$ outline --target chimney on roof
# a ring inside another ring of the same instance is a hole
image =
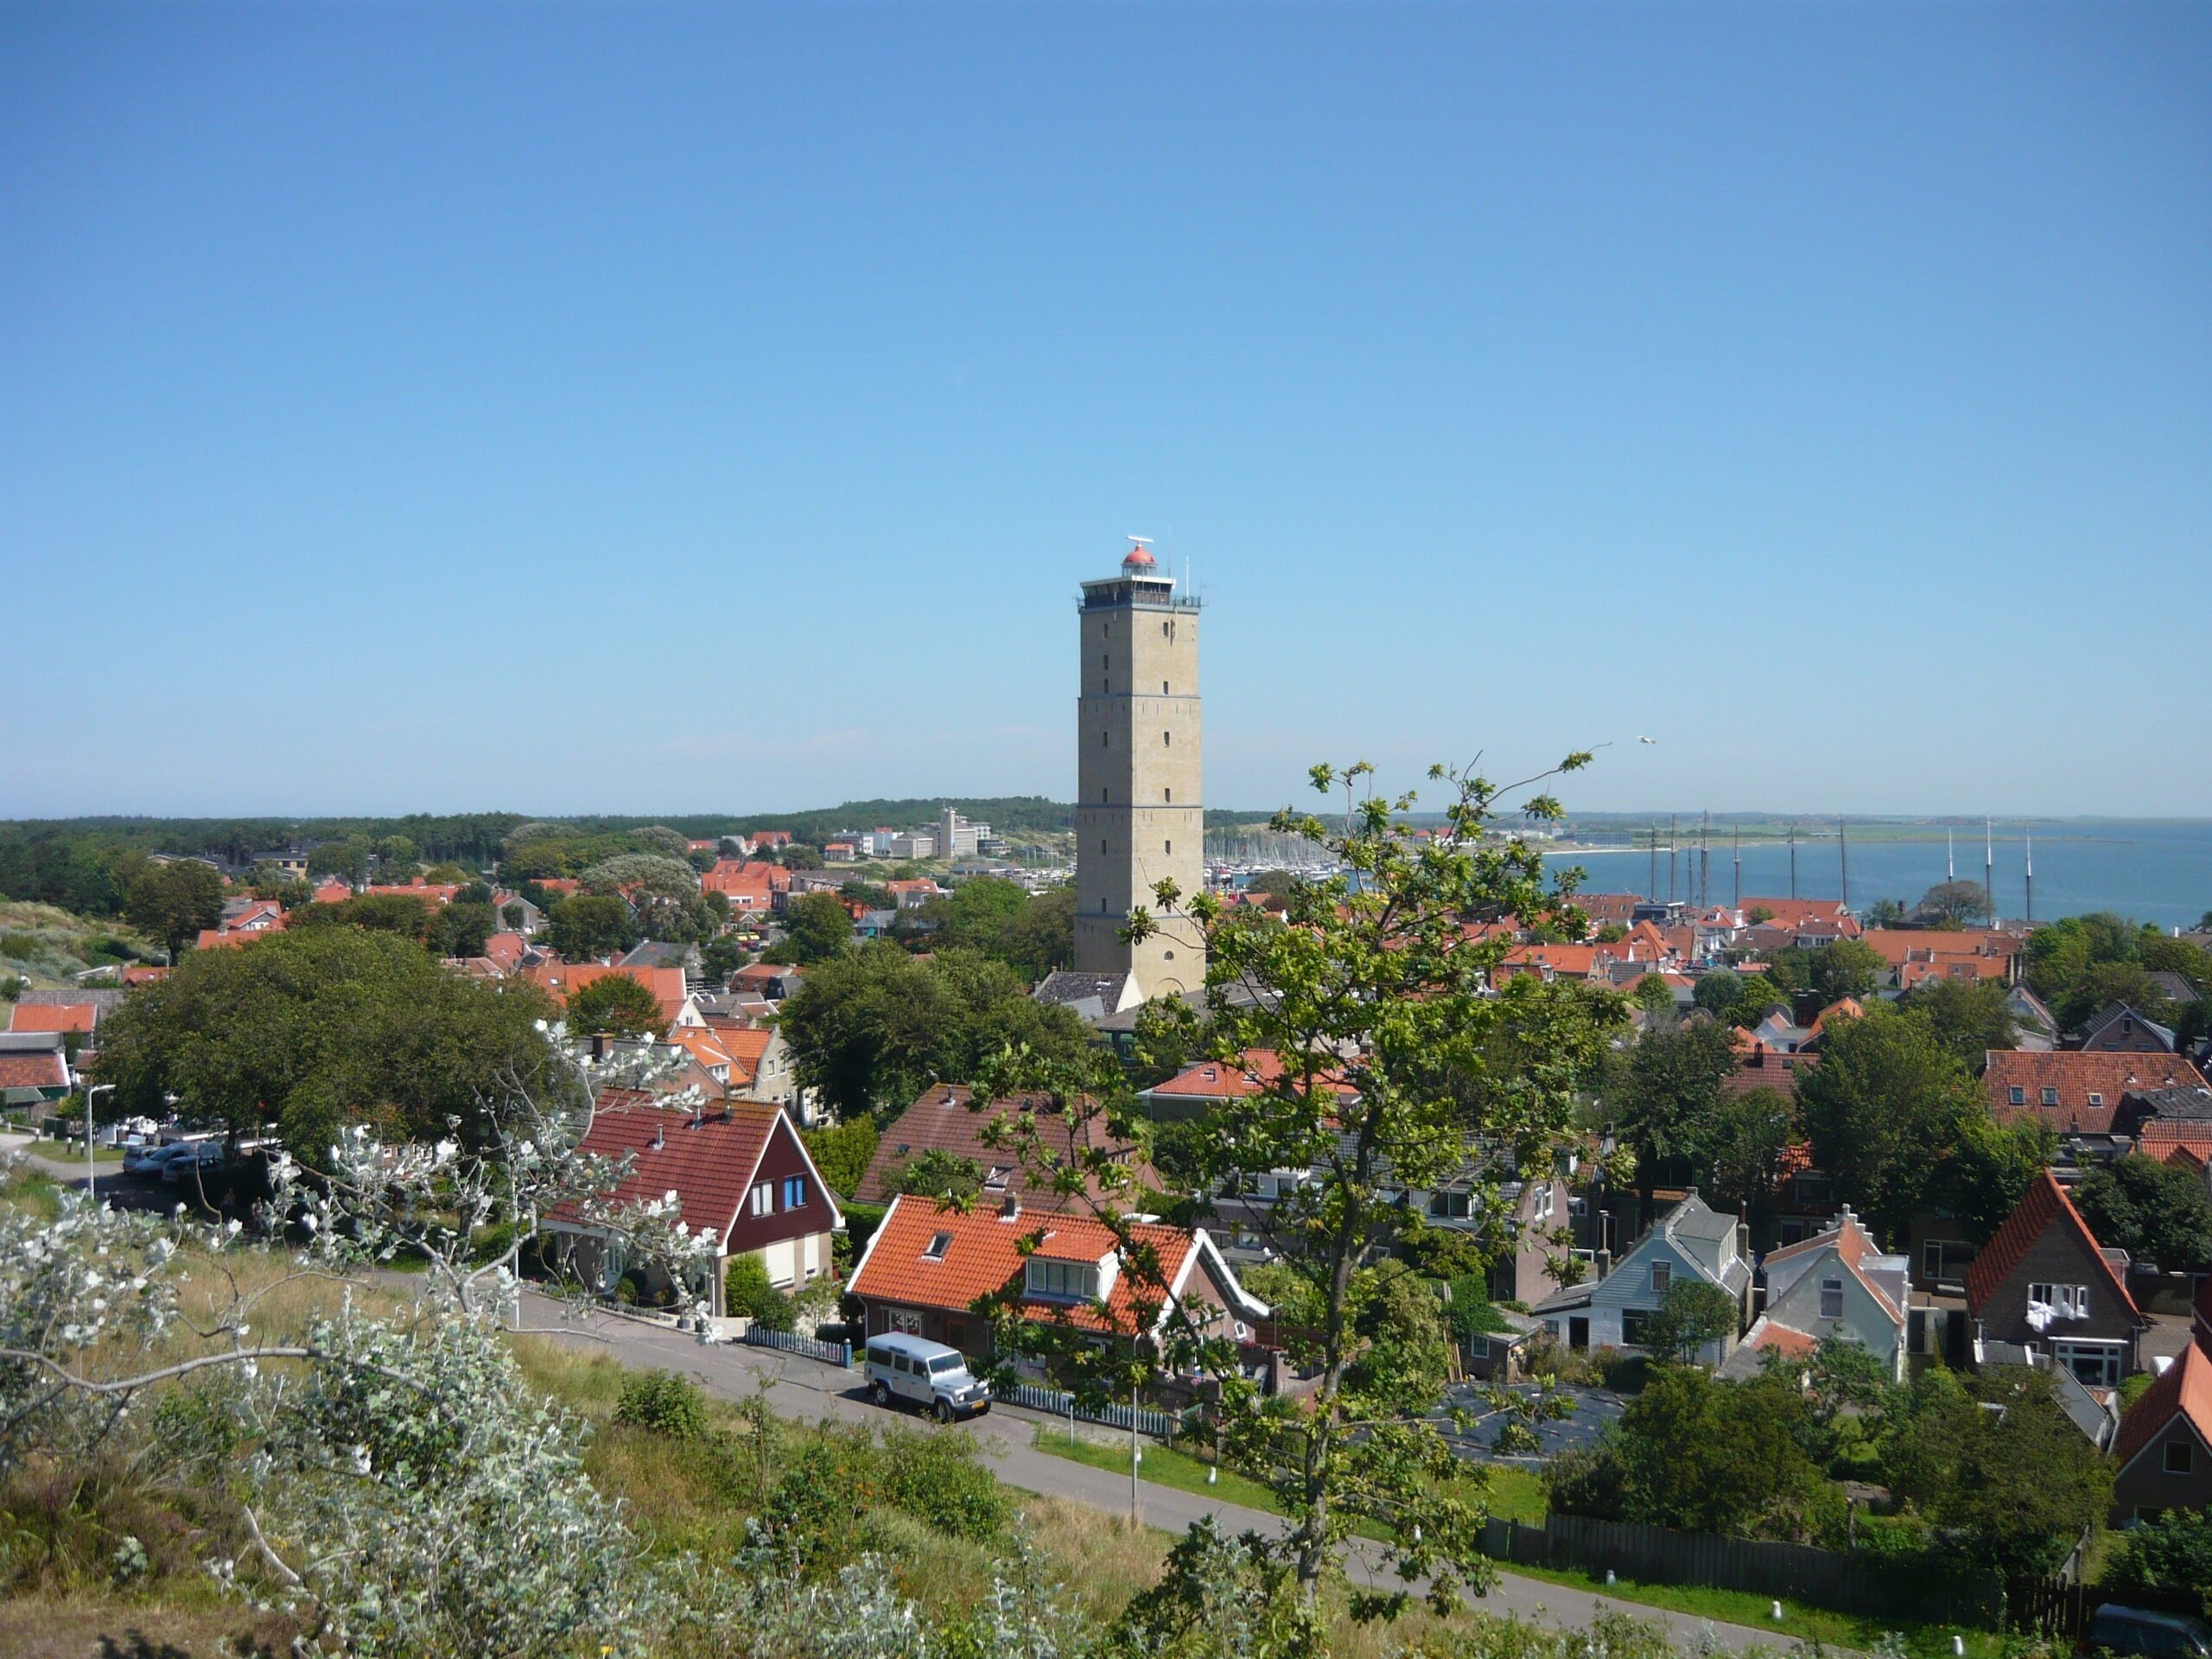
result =
[[[1002,1222],[1013,1222],[1019,1218],[1020,1212],[1020,1200],[1017,1193],[1010,1189],[1001,1199],[999,1207],[999,1219]]]
[[[664,1149],[665,1145],[664,1132],[664,1126],[657,1123],[653,1138],[650,1144],[650,1148],[656,1151]]]

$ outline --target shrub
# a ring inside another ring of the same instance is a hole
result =
[[[764,1265],[757,1255],[747,1254],[734,1257],[729,1262],[725,1281],[725,1304],[730,1314],[747,1316],[766,1331],[791,1332],[796,1326],[796,1310],[791,1299],[771,1285]]]
[[[676,1439],[698,1439],[709,1432],[704,1398],[691,1380],[669,1371],[651,1371],[626,1378],[613,1417],[614,1423]]]
[[[1005,1492],[979,1460],[975,1442],[963,1433],[896,1428],[886,1434],[883,1494],[889,1503],[952,1536],[981,1541],[995,1539],[1003,1532],[1013,1514]]]
[[[2122,1587],[2157,1591],[2182,1591],[2204,1597],[2212,1593],[2212,1518],[2201,1510],[2171,1510],[2127,1531],[2111,1574]]]

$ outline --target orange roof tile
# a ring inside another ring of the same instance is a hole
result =
[[[2164,1053],[2065,1051],[1987,1050],[1984,1081],[1990,1109],[2002,1121],[2032,1113],[2057,1132],[2110,1133],[2126,1092],[2172,1086],[2206,1087],[2204,1076],[2184,1058]],[[2014,1103],[2010,1090],[2020,1088],[2024,1098]],[[2045,1089],[2056,1091],[2054,1102],[2043,1098]]]
[[[2212,1359],[2193,1341],[2123,1415],[2113,1451],[2116,1465],[2121,1471],[2164,1432],[2177,1414],[2185,1417],[2208,1447],[2212,1447]]]
[[[666,1017],[671,1020],[681,1012],[688,994],[683,969],[591,963],[550,962],[535,964],[524,970],[525,975],[564,1003],[573,992],[607,975],[623,975],[633,979],[651,993]]]
[[[18,1003],[13,1006],[10,1030],[21,1033],[89,1033],[94,1028],[100,1013],[97,1003],[35,1004]]]
[[[1012,1192],[1030,1207],[1041,1211],[1080,1207],[1087,1194],[1060,1194],[1020,1166],[1012,1150],[985,1146],[983,1136],[988,1125],[1020,1109],[1018,1100],[996,1101],[970,1110],[974,1093],[963,1084],[932,1084],[881,1134],[877,1148],[852,1196],[860,1202],[887,1203],[901,1172],[911,1160],[934,1150],[971,1160],[1000,1179],[990,1192]],[[1092,1145],[1124,1164],[1137,1185],[1159,1188],[1162,1184],[1157,1173],[1137,1156],[1135,1142],[1109,1138],[1102,1123],[1091,1119],[1085,1127]],[[1039,1134],[1065,1159],[1071,1147],[1072,1132],[1065,1120],[1041,1116]],[[1087,1195],[1092,1200],[1101,1196],[1096,1182],[1090,1182]]]
[[[1033,1254],[1050,1259],[1099,1263],[1118,1249],[1114,1233],[1098,1222],[1064,1214],[1024,1213],[1005,1219],[996,1209],[981,1208],[964,1215],[910,1194],[894,1198],[852,1279],[851,1294],[918,1306],[966,1312],[981,1298],[1005,1287],[1022,1274],[1026,1244],[1033,1242]],[[1068,1307],[1069,1321],[1083,1328],[1133,1335],[1157,1322],[1158,1313],[1147,1319],[1143,1306],[1157,1298],[1156,1287],[1138,1285],[1135,1273],[1117,1273],[1103,1315],[1096,1305]],[[1135,1226],[1132,1236],[1156,1251],[1160,1275],[1172,1287],[1180,1282],[1198,1241],[1195,1233],[1155,1223]],[[1039,1313],[1065,1305],[1039,1300],[1034,1305]],[[942,1249],[931,1249],[938,1235],[949,1235]]]

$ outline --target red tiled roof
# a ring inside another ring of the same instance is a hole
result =
[[[1756,1350],[1774,1351],[1789,1358],[1802,1359],[1812,1357],[1818,1348],[1818,1338],[1809,1334],[1773,1322],[1763,1316],[1746,1344]]]
[[[90,1001],[82,1003],[32,1004],[19,1002],[13,1006],[10,1030],[16,1032],[91,1033],[99,1016],[99,1005]]]
[[[167,978],[171,971],[167,965],[130,964],[121,969],[121,980],[124,986],[128,987],[157,982]]]
[[[709,1225],[726,1243],[731,1224],[737,1219],[760,1159],[774,1134],[788,1133],[804,1153],[804,1144],[780,1107],[766,1103],[733,1101],[698,1116],[645,1103],[635,1091],[607,1090],[579,1148],[585,1154],[616,1159],[635,1154],[632,1172],[612,1190],[615,1203],[652,1202],[676,1192],[683,1224],[693,1230]],[[812,1182],[830,1214],[823,1230],[835,1225],[836,1203],[816,1172]],[[574,1220],[575,1211],[556,1209],[552,1218]]]
[[[1765,924],[1769,927],[1786,927],[1791,931],[1801,931],[1810,925],[1817,929],[1832,929],[1850,938],[1858,937],[1858,925],[1839,898],[1745,898],[1742,912],[1748,916],[1756,909],[1772,912]]]
[[[988,1172],[1003,1171],[1002,1187],[993,1186],[985,1198],[995,1197],[1001,1190],[1013,1192],[1028,1206],[1039,1211],[1080,1207],[1086,1195],[1056,1193],[1020,1166],[1013,1150],[986,1147],[982,1136],[988,1125],[1020,1109],[1018,1101],[990,1102],[984,1109],[969,1109],[973,1092],[963,1084],[934,1084],[885,1130],[853,1197],[861,1202],[882,1203],[890,1199],[899,1174],[911,1160],[933,1150],[974,1160]],[[1094,1119],[1086,1128],[1101,1150],[1121,1156],[1136,1183],[1158,1188],[1161,1184],[1158,1173],[1136,1156],[1134,1142],[1111,1140]],[[1065,1120],[1040,1117],[1039,1134],[1065,1158],[1072,1134]],[[1094,1184],[1087,1196],[1095,1199],[1100,1195]]]
[[[2121,1276],[2106,1257],[2094,1235],[2054,1176],[2046,1169],[2032,1183],[2012,1212],[1968,1266],[1966,1287],[1969,1310],[1978,1310],[1993,1298],[2023,1261],[2031,1246],[2054,1225],[2074,1230],[2103,1272],[2105,1278],[2130,1313],[2140,1315]]]
[[[1258,1093],[1262,1086],[1281,1077],[1286,1071],[1278,1054],[1272,1050],[1253,1049],[1243,1052],[1238,1063],[1202,1062],[1192,1065],[1154,1088],[1150,1093],[1173,1097],[1205,1099],[1243,1099]],[[1331,1071],[1317,1074],[1317,1083],[1336,1083],[1338,1095],[1350,1095],[1354,1091]]]
[[[664,1016],[672,1020],[683,1007],[687,994],[683,969],[591,963],[537,963],[524,970],[525,975],[564,1003],[570,994],[602,977],[619,974],[632,978],[652,995]]]
[[[2174,1086],[2206,1087],[2204,1077],[2185,1058],[2160,1052],[1987,1050],[1984,1082],[1990,1109],[2003,1122],[2032,1112],[2056,1132],[2109,1133],[2126,1091]],[[2055,1103],[2044,1103],[2042,1091],[2048,1087],[2058,1092]],[[2012,1103],[2009,1091],[2016,1085],[2024,1090],[2022,1103]],[[2094,1092],[2101,1097],[2093,1104],[2088,1096]]]
[[[491,934],[486,938],[484,955],[505,971],[511,971],[520,963],[528,950],[527,943],[521,934],[512,931],[502,931]]]
[[[988,1205],[963,1215],[909,1194],[894,1199],[850,1281],[852,1294],[914,1306],[966,1312],[980,1298],[1004,1287],[1023,1273],[1024,1241],[1035,1241],[1034,1253],[1047,1259],[1099,1262],[1118,1249],[1114,1233],[1096,1221],[1060,1214],[1022,1213],[1009,1220]],[[1135,1273],[1117,1273],[1103,1317],[1095,1305],[1068,1307],[1070,1322],[1087,1329],[1137,1334],[1141,1305],[1158,1296],[1156,1287],[1137,1285]],[[1135,1226],[1132,1237],[1156,1251],[1160,1274],[1171,1287],[1178,1283],[1196,1243],[1195,1233],[1157,1224]],[[939,1233],[950,1236],[942,1251],[929,1250]],[[1039,1300],[1038,1310],[1065,1305]]]
[[[1860,940],[1895,968],[1911,959],[1977,958],[1996,962],[1999,972],[2024,946],[2024,936],[1995,930],[1954,930],[1867,929],[1859,935]]]
[[[2185,1418],[2209,1447],[2212,1446],[2212,1358],[2192,1342],[2123,1415],[2113,1451],[2117,1468],[2123,1469],[2167,1428],[2177,1414]]]
[[[58,1049],[29,1052],[0,1054],[0,1089],[66,1087],[69,1082],[65,1058]]]

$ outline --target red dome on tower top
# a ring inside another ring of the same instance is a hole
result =
[[[1140,544],[1133,547],[1122,561],[1123,569],[1130,571],[1149,570],[1154,568],[1156,562],[1146,548]]]

